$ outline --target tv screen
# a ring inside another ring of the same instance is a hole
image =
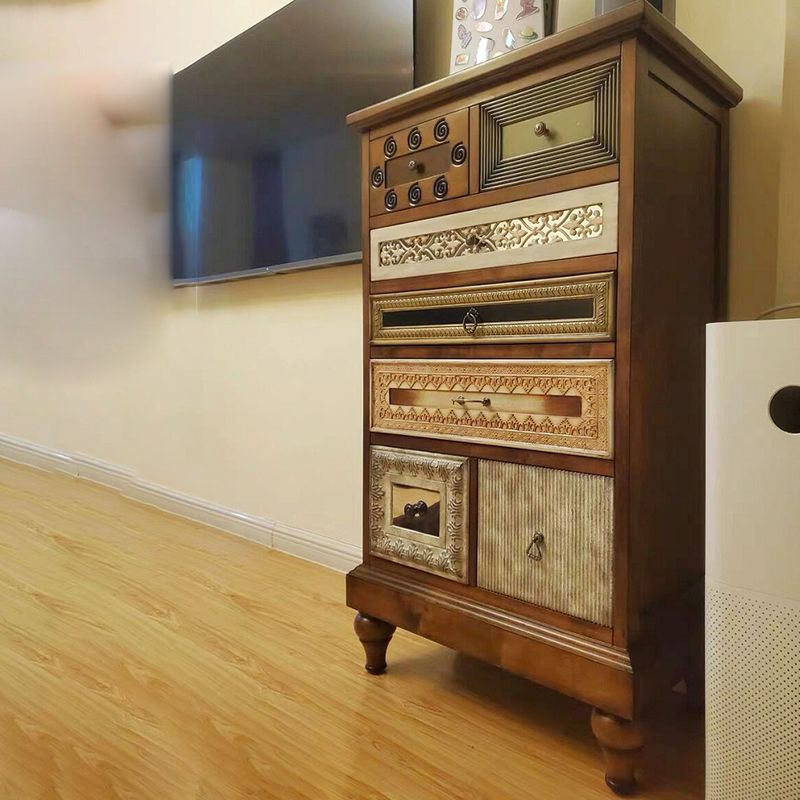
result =
[[[360,137],[344,125],[347,113],[414,88],[414,0],[295,0],[268,18],[173,77],[172,223],[173,277],[177,284],[208,282],[234,277],[350,262],[360,259]]]

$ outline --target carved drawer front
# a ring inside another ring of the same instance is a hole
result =
[[[469,460],[465,458],[372,446],[370,453],[370,505],[369,528],[370,554],[463,583],[468,581],[468,538]]]
[[[436,343],[450,341],[488,342],[498,341],[521,342],[594,340],[610,340],[613,336],[613,274],[606,273],[579,278],[561,278],[457,289],[372,296],[371,302],[371,335],[374,344],[421,343]]]
[[[370,144],[370,172],[367,177],[370,189],[370,214],[376,215],[416,206],[420,206],[468,194],[469,188],[469,110],[463,109],[373,140]]]
[[[570,191],[373,230],[371,234],[371,278],[375,281],[570,258],[617,251],[618,184],[614,182]]]
[[[609,360],[458,360],[416,360],[386,359],[371,361],[371,422],[373,431],[476,442],[530,449],[571,453],[608,458],[612,456],[612,410],[613,362]]]
[[[480,106],[480,190],[487,190],[614,163],[618,160],[619,138],[619,65],[617,61],[603,64],[490,101]]]
[[[488,590],[605,626],[612,625],[613,529],[613,478],[489,461],[480,461],[478,476],[478,585]]]

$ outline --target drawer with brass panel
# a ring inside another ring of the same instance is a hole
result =
[[[370,142],[370,172],[368,177],[371,216],[467,195],[469,190],[469,110],[463,109],[396,132]]]
[[[482,460],[478,467],[478,585],[482,588],[604,626],[612,625],[613,543],[613,478]]]
[[[612,164],[619,160],[619,63],[615,61],[599,65],[480,104],[480,167],[479,178],[481,190],[494,189],[567,173]]]
[[[409,566],[462,583],[468,580],[469,459],[459,457],[373,446],[370,450],[369,515],[369,547],[371,555]]]
[[[376,359],[371,362],[371,430],[376,432],[475,442],[529,449],[611,458],[613,446],[613,360],[440,360]]]
[[[548,261],[617,252],[618,182],[612,182],[574,190],[371,230],[371,280],[376,281]]]
[[[610,272],[578,278],[555,278],[459,289],[413,292],[371,296],[371,335],[373,344],[420,344],[454,342],[493,342],[600,341],[613,339],[614,311],[614,277]]]

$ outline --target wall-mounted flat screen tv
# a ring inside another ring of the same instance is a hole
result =
[[[172,126],[172,227],[173,281],[182,285],[350,262],[360,259],[360,137],[344,125],[347,113],[414,88],[414,5],[412,0],[294,0],[268,18],[174,76]]]

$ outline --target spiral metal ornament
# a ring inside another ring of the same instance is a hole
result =
[[[384,203],[387,210],[392,211],[396,209],[398,202],[398,197],[396,192],[393,188],[386,193]]]
[[[398,147],[396,139],[392,136],[389,136],[384,143],[384,153],[387,158],[392,158],[397,152]]]
[[[467,159],[468,153],[466,148],[463,142],[460,142],[454,146],[451,155],[451,159],[453,164],[458,166],[464,164]]]
[[[419,183],[415,183],[409,188],[408,195],[408,200],[411,205],[417,205],[421,202],[422,198],[422,190]]]
[[[448,182],[444,176],[441,176],[435,181],[433,189],[435,197],[440,200],[446,197],[449,190],[449,186]]]
[[[434,128],[434,136],[437,142],[444,142],[448,138],[450,131],[449,124],[445,119],[441,119],[436,124]]]
[[[380,167],[376,167],[371,174],[371,183],[374,188],[379,188],[383,186],[384,182],[384,172]]]
[[[417,150],[421,146],[422,142],[422,135],[419,129],[415,127],[410,132],[408,135],[408,145],[411,150]]]

